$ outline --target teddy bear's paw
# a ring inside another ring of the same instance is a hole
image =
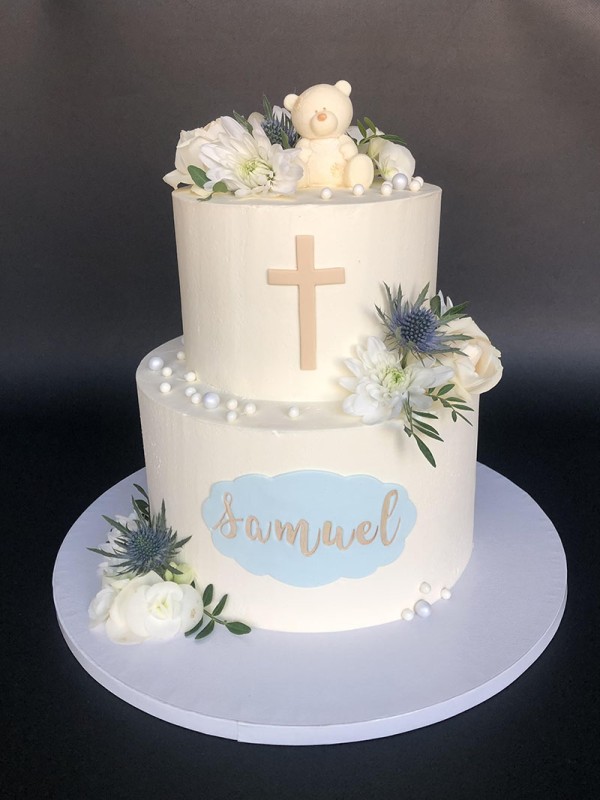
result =
[[[347,162],[345,172],[345,178],[344,182],[346,186],[351,188],[360,183],[365,189],[370,187],[373,182],[374,176],[374,167],[371,158],[365,154],[357,154]]]

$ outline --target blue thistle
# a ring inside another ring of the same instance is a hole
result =
[[[87,548],[105,557],[118,559],[118,575],[131,574],[141,576],[153,571],[163,578],[167,569],[178,574],[172,563],[178,557],[180,549],[191,537],[177,541],[177,533],[167,526],[164,500],[159,513],[155,515],[150,514],[147,495],[143,489],[136,485],[137,488],[147,500],[131,499],[136,515],[132,529],[108,517],[103,518],[120,533],[113,546],[113,552],[92,548]]]
[[[294,148],[298,140],[298,134],[294,127],[290,117],[284,113],[279,117],[274,115],[272,106],[265,94],[263,97],[264,121],[260,124],[263,130],[272,144],[280,144],[285,149],[289,149]]]
[[[384,312],[376,306],[377,313],[388,331],[387,340],[399,349],[401,357],[409,353],[420,359],[446,352],[459,352],[459,349],[451,344],[457,341],[470,339],[465,335],[444,333],[443,326],[452,320],[464,317],[465,304],[454,306],[442,314],[439,298],[435,297],[431,299],[429,308],[423,305],[426,299],[430,284],[425,285],[414,304],[404,299],[400,285],[395,298],[392,296],[389,286],[384,284],[389,307],[389,313]]]

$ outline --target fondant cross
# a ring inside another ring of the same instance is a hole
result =
[[[316,370],[316,286],[323,285],[341,284],[345,283],[345,270],[341,268],[315,269],[314,264],[314,235],[297,235],[296,240],[296,270],[286,269],[268,269],[267,274],[267,281],[269,285],[298,286],[300,343],[300,370]]]

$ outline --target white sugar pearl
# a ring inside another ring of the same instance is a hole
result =
[[[227,400],[226,405],[227,409],[228,409],[232,411],[237,409],[238,407],[238,400],[234,398],[229,398],[231,399]]]
[[[392,180],[392,185],[395,190],[405,190],[408,184],[408,180],[407,176],[403,173],[397,173]]]
[[[380,191],[382,195],[387,196],[391,195],[393,190],[393,186],[391,182],[387,181],[385,181],[381,186]]]
[[[172,387],[170,383],[168,382],[162,382],[159,387],[160,392],[165,394],[170,392]]]
[[[185,392],[184,391],[186,397],[191,397],[197,393],[197,389],[194,387],[189,386],[191,387],[186,387]]]
[[[287,414],[289,418],[294,419],[299,417],[300,413],[300,409],[296,406],[291,406],[288,410]]]
[[[198,405],[202,402],[203,398],[202,397],[198,392],[194,391],[194,392],[191,396],[191,402],[196,405]]]
[[[189,371],[185,373],[184,377],[187,382],[193,382],[197,380],[197,376],[195,372],[193,371]]]
[[[445,588],[442,588],[440,593],[440,597],[445,600],[449,600],[452,596],[452,592],[448,588],[444,587]]]
[[[332,191],[329,187],[324,187],[326,188],[323,188],[320,194],[321,199],[325,200],[329,200],[333,196],[333,192]]]
[[[238,419],[238,415],[236,411],[234,410],[229,410],[226,415],[226,419],[228,423],[232,423],[234,422]]]
[[[353,196],[354,195],[358,197],[364,195],[365,189],[363,185],[359,183],[360,184],[355,184],[352,189]]]
[[[427,594],[431,592],[431,586],[430,584],[426,582],[422,582],[419,588],[419,591],[423,594]]]
[[[220,397],[217,393],[213,392],[206,392],[202,398],[202,402],[205,408],[210,409],[214,409],[218,407],[220,403]]]
[[[412,192],[418,192],[422,189],[422,184],[417,180],[416,179],[412,179],[409,184],[408,189]]]
[[[423,618],[431,616],[431,605],[426,601],[421,599],[416,602],[414,607],[414,611],[418,616]]]
[[[248,415],[252,415],[256,413],[257,407],[256,409],[256,404],[252,402],[249,402],[245,403],[242,410],[243,412],[244,413]]]
[[[176,356],[177,360],[181,361],[185,360],[185,353],[183,350],[179,350],[181,351],[178,351]]]
[[[157,371],[161,370],[164,365],[163,359],[159,357],[153,357],[149,360],[148,365],[149,369],[153,371]]]
[[[172,368],[168,366],[166,366],[161,370],[161,374],[165,377],[169,377],[172,376],[173,372]]]
[[[422,177],[418,176],[414,176],[413,179],[414,180],[420,183],[420,185],[422,188],[424,184],[424,180]]]
[[[413,610],[407,608],[402,611],[401,615],[402,619],[406,621],[410,621],[414,619],[414,614]]]

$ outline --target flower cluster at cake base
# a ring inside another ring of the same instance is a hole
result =
[[[218,623],[234,634],[241,635],[251,631],[245,623],[221,618],[227,602],[227,595],[223,595],[213,608],[214,590],[211,583],[201,593],[198,589],[194,569],[180,559],[180,550],[189,538],[178,540],[177,535],[167,524],[164,502],[158,515],[151,514],[147,495],[143,488],[135,484],[143,498],[132,498],[134,512],[129,516],[103,517],[111,526],[105,543],[99,548],[88,548],[106,559],[99,566],[102,587],[91,602],[88,612],[93,627],[103,627],[107,635],[113,642],[121,644],[137,644],[146,641],[166,641],[182,634],[201,639],[211,634]]]
[[[441,294],[428,298],[429,284],[424,288],[414,302],[404,297],[400,286],[394,296],[388,286],[384,284],[388,306],[385,311],[376,306],[377,313],[386,330],[385,338],[369,337],[365,348],[357,347],[357,358],[344,360],[353,377],[340,378],[340,383],[350,394],[343,403],[345,413],[359,417],[368,425],[396,419],[408,437],[414,439],[421,453],[435,467],[435,459],[424,439],[443,441],[435,425],[441,410],[446,409],[454,423],[460,419],[471,425],[468,414],[474,410],[469,404],[471,397],[491,389],[501,379],[502,369],[499,352],[472,319],[465,314],[466,304],[455,305]]]

